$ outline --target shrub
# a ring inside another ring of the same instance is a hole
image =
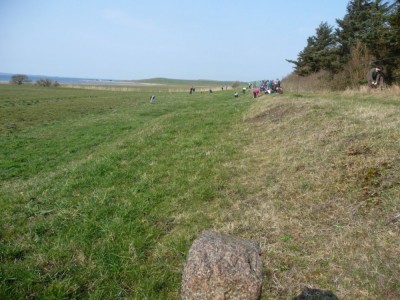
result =
[[[43,79],[39,79],[36,81],[36,85],[46,87],[54,86],[58,86],[60,85],[57,81],[53,81],[49,79],[45,78]]]
[[[11,81],[10,81],[11,83],[20,85],[24,82],[28,82],[28,76],[23,74],[16,74],[11,77]]]
[[[232,83],[232,88],[234,88],[234,89],[240,86],[240,85],[239,81],[236,81]]]

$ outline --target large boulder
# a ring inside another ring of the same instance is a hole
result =
[[[181,296],[183,300],[208,299],[216,300],[235,299],[260,299],[262,286],[263,272],[261,257],[261,250],[257,242],[240,239],[236,237],[216,232],[206,231],[192,243],[183,272]]]

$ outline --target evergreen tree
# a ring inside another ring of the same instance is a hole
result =
[[[364,28],[360,32],[360,38],[362,42],[366,44],[368,48],[370,53],[375,56],[378,60],[384,58],[388,53],[389,48],[387,47],[387,43],[389,36],[389,15],[390,7],[388,3],[384,3],[380,0],[376,0],[375,2],[370,5],[368,12],[368,18],[363,24]]]
[[[322,22],[316,30],[316,35],[312,36],[307,39],[307,46],[299,53],[297,61],[293,60],[286,60],[295,65],[295,73],[299,75],[304,76],[323,70],[327,70],[332,72],[336,72],[340,66],[337,59],[337,50],[335,38],[333,31],[333,27],[324,22]]]
[[[338,28],[336,31],[343,65],[347,64],[350,59],[352,49],[359,41],[366,46],[368,51],[374,58],[372,61],[368,62],[370,66],[383,66],[387,74],[387,79],[391,80],[391,66],[386,63],[386,59],[390,54],[392,46],[389,43],[391,39],[391,27],[390,22],[393,6],[388,3],[381,0],[351,0],[347,7],[347,13],[342,20],[337,19]],[[397,35],[397,40],[400,38]]]
[[[397,81],[395,82],[400,82],[400,0],[396,0],[391,6],[390,9],[389,24],[390,26],[388,32],[387,48],[389,49],[388,56],[385,60],[387,67],[386,72],[390,80]]]
[[[361,37],[364,31],[365,25],[369,18],[369,13],[371,4],[369,0],[351,0],[347,6],[347,12],[342,20],[336,19],[338,26],[336,30],[336,34],[338,41],[340,45],[340,49],[341,55],[345,57],[350,54],[351,49],[353,45],[355,45],[357,40],[362,40]]]
[[[338,26],[335,31],[326,22],[322,22],[316,30],[316,35],[307,39],[307,45],[298,55],[298,60],[286,60],[294,65],[295,73],[299,75],[304,76],[324,70],[328,70],[331,74],[341,72],[331,77],[342,83],[335,82],[337,86],[354,86],[365,81],[365,75],[372,66],[381,66],[384,70],[386,82],[400,82],[400,0],[350,0],[347,6],[347,12],[343,19],[336,20]]]

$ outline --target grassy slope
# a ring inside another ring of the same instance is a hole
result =
[[[331,290],[341,299],[376,298],[395,299],[400,297],[398,248],[400,221],[395,218],[399,212],[399,102],[395,96],[378,94],[306,94],[268,95],[253,101],[250,95],[234,100],[230,92],[206,93],[158,93],[155,106],[148,104],[149,92],[116,92],[0,86],[1,174],[0,206],[1,216],[1,297],[77,297],[175,299],[179,297],[180,274],[190,243],[204,229],[210,228],[257,240],[262,248],[266,274],[263,299],[285,299],[295,296],[304,285]]]
[[[227,216],[221,219],[222,228],[253,238],[260,242],[264,251],[264,260],[267,270],[268,283],[264,290],[265,297],[272,292],[272,298],[288,298],[297,293],[302,286],[310,286],[334,291],[340,299],[398,299],[400,295],[400,258],[399,254],[400,221],[398,217],[400,212],[400,175],[399,145],[400,137],[399,124],[400,103],[398,95],[379,93],[369,94],[352,93],[298,94],[257,102],[245,118],[246,135],[252,142],[246,149],[242,182],[252,191],[235,201],[235,214],[232,209]]]

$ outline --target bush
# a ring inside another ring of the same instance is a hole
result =
[[[28,82],[28,76],[23,74],[16,74],[11,77],[11,81],[10,81],[11,83],[20,85],[24,82]]]
[[[293,73],[289,75],[282,79],[282,84],[285,88],[285,90],[295,92],[320,91],[328,91],[332,90],[332,73],[325,71],[319,71],[319,72],[311,74],[307,76],[301,76]]]
[[[46,87],[54,86],[58,86],[60,85],[57,81],[53,81],[49,79],[45,78],[46,79],[39,79],[36,81],[36,85]]]
[[[354,47],[351,48],[347,64],[345,64],[342,70],[336,73],[323,70],[306,76],[299,76],[293,73],[284,78],[282,81],[286,88],[293,91],[330,91],[345,90],[348,88],[354,89],[367,84],[367,74],[371,66],[369,62],[377,59],[369,53],[367,47],[362,42],[356,42]]]
[[[235,81],[234,83],[233,81],[232,88],[234,89],[240,86],[240,85],[239,81]]]

